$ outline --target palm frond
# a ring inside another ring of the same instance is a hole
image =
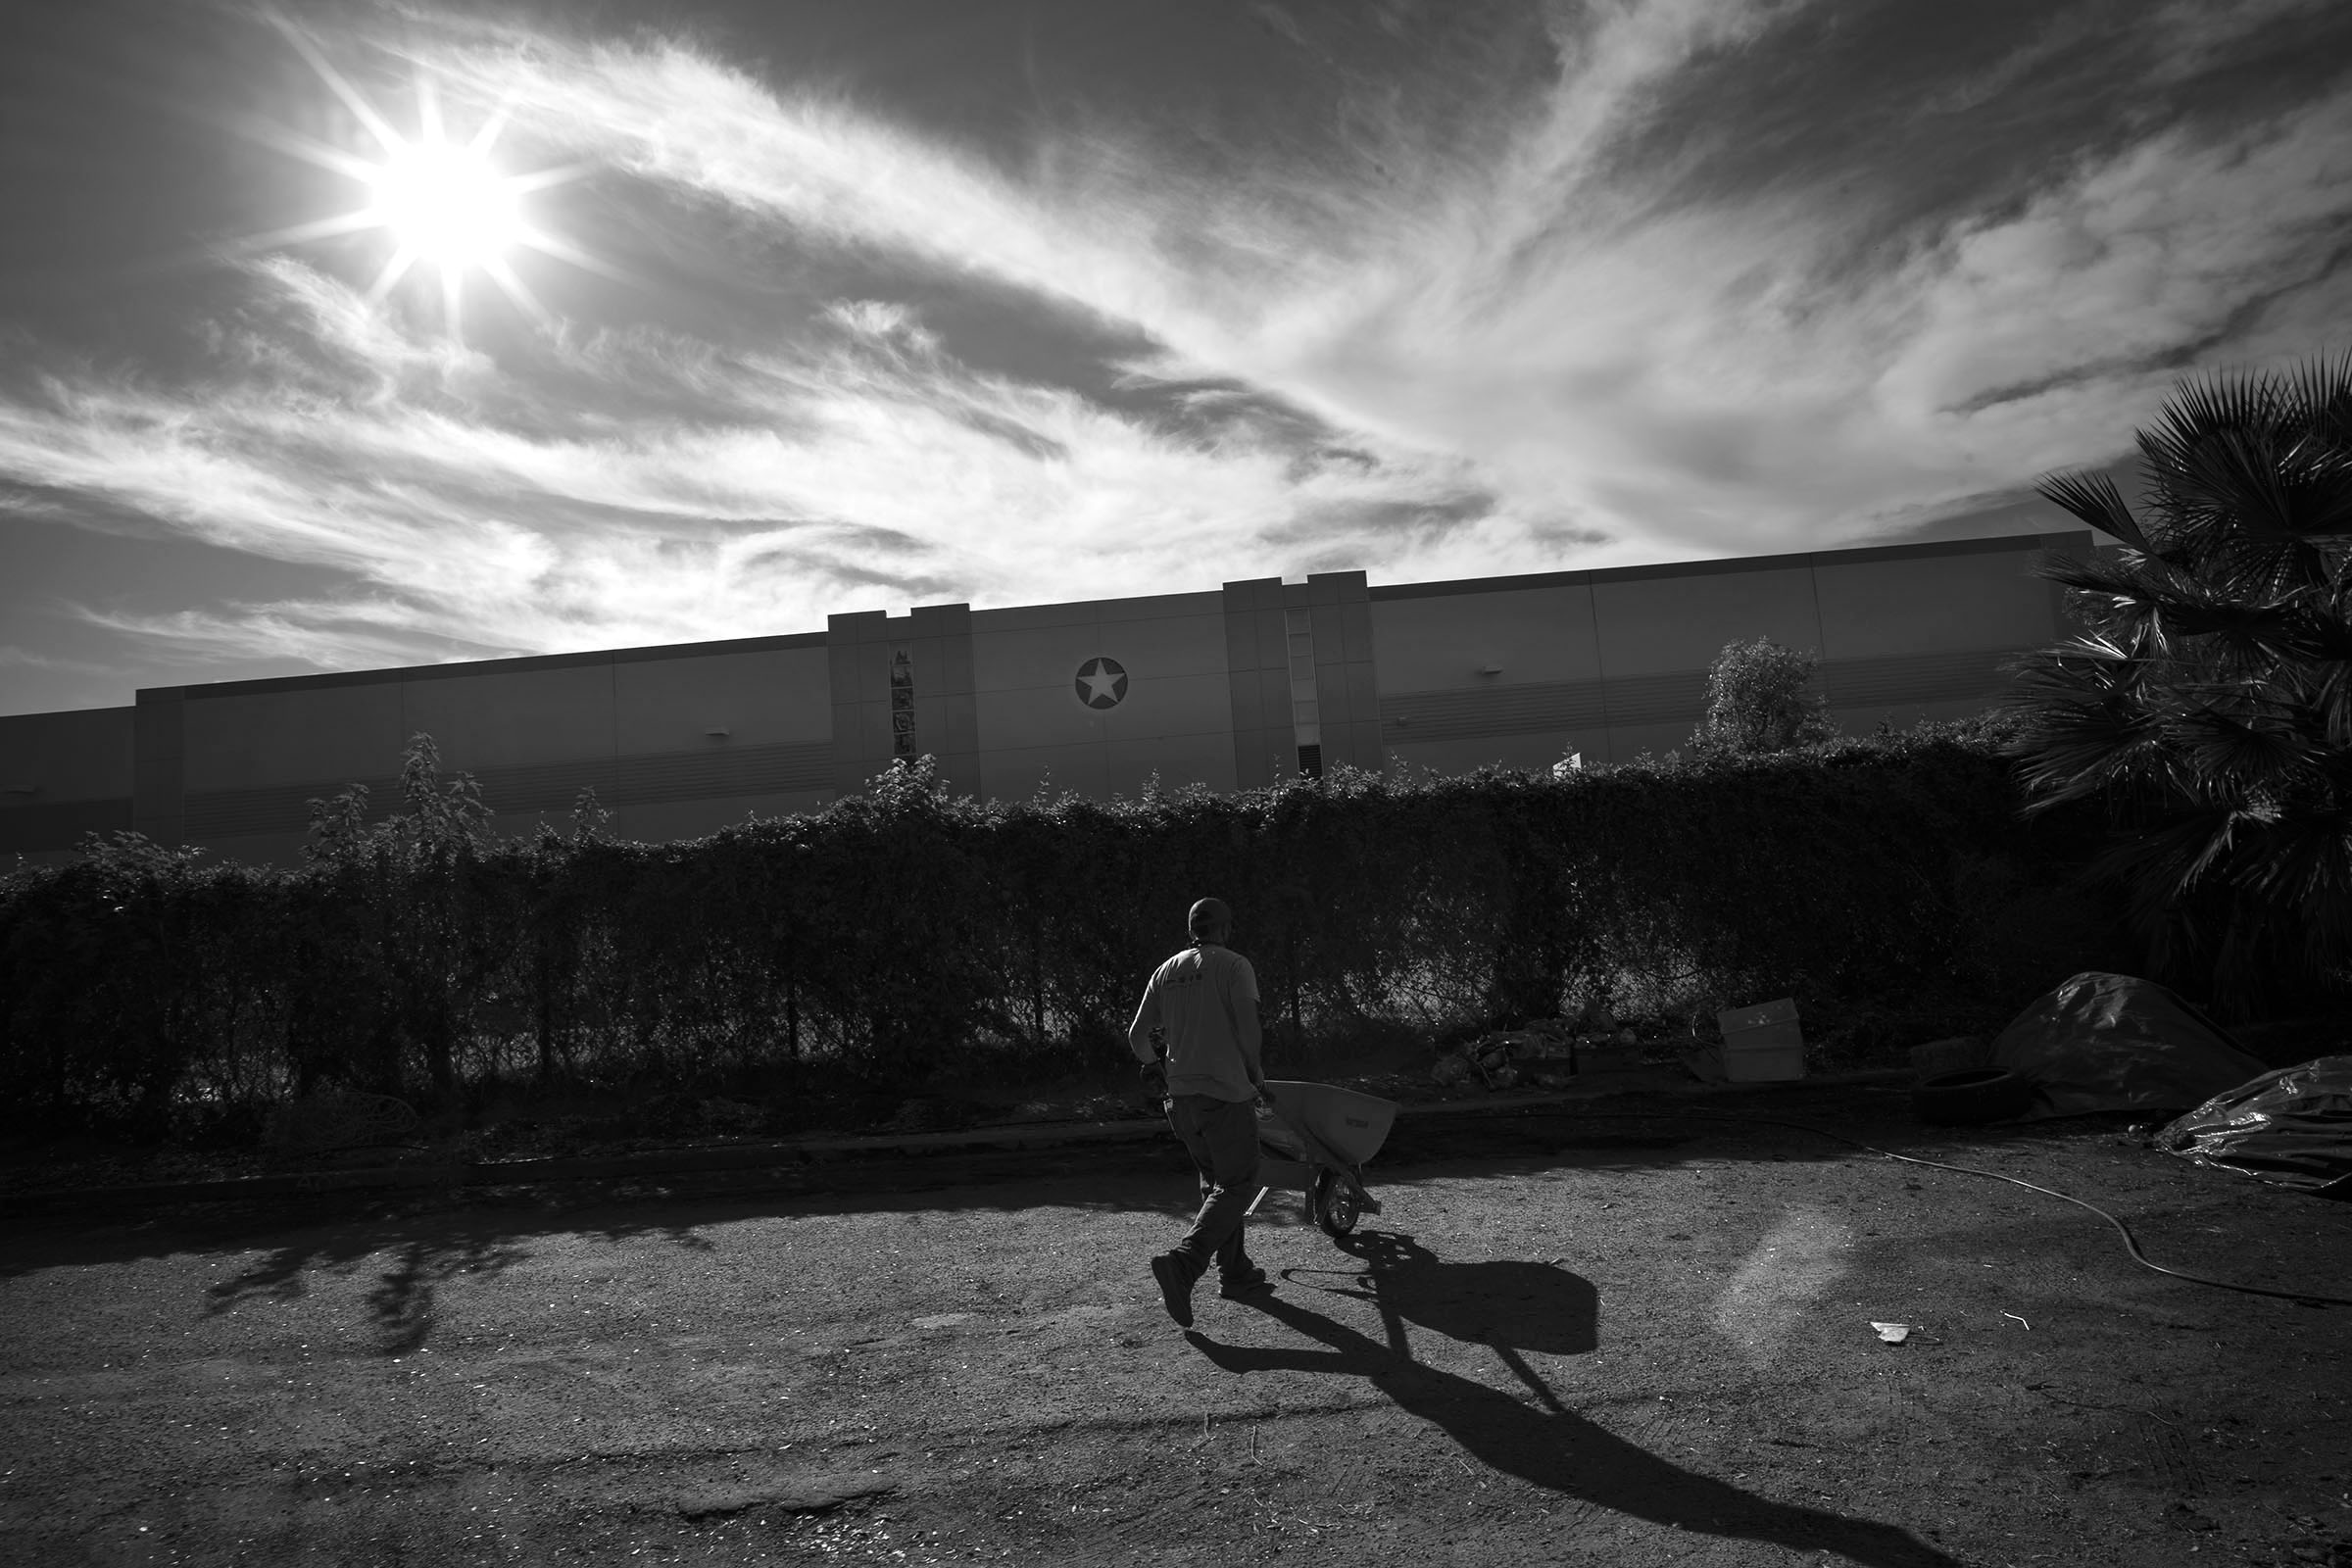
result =
[[[2319,355],[2292,368],[2283,377],[2287,397],[2297,419],[2334,453],[2352,453],[2352,349],[2348,349],[2332,362]]]
[[[2259,853],[2246,855],[2231,878],[2261,906],[2284,911],[2302,939],[2310,957],[2320,963],[2341,963],[2352,951],[2352,808],[2338,807],[2335,810],[2301,814],[2266,825],[2260,836]]]
[[[2240,716],[2213,707],[2202,707],[2181,714],[2170,727],[2201,794],[2223,799],[2281,789],[2313,763],[2315,748],[2293,725],[2265,721],[2263,716]]]
[[[2115,670],[2097,665],[2072,670],[2054,662],[2023,673],[2001,712],[2015,728],[2006,749],[2019,760],[2019,778],[2027,796],[2029,813],[2045,810],[2064,802],[2092,798],[2115,789],[2134,793],[2170,788],[2163,715],[2149,708],[2132,686],[2109,679]]]
[[[2217,595],[2186,598],[2168,596],[2151,606],[2164,630],[2174,637],[2213,637],[2242,645],[2271,646],[2294,636],[2303,628],[2290,604],[2242,602]]]
[[[2163,425],[2140,435],[2162,514],[2185,537],[2180,542],[2252,585],[2258,579],[2274,587],[2316,580],[2310,545],[2352,534],[2352,450],[2343,427],[2352,422],[2351,354],[2335,366],[2314,361],[2281,377],[2222,373],[2181,387],[2166,405]]]
[[[2128,918],[2144,932],[2153,932],[2230,851],[2240,827],[2240,813],[2227,808],[2203,807],[2182,810],[2110,845],[2093,862],[2092,875],[2113,879],[2124,889]]]
[[[2180,383],[2161,406],[2155,427],[2138,431],[2138,444],[2156,471],[2158,483],[2181,466],[2179,460],[2220,433],[2263,429],[2278,423],[2286,404],[2278,383],[2270,377],[2225,368]]]
[[[2208,554],[2229,540],[2263,547],[2299,540],[2298,489],[2287,470],[2289,442],[2284,431],[2272,427],[2215,429],[2180,451],[2164,481],[2176,498],[2219,526],[2208,530],[2213,537],[2199,541]]]
[[[2352,664],[2339,662],[2314,672],[2306,694],[2306,704],[2328,747],[2344,755],[2352,764]]]
[[[2035,485],[2038,493],[2093,527],[2136,549],[2150,549],[2147,538],[2109,473],[2094,469],[2079,469],[2047,475]]]

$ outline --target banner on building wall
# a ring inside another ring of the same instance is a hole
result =
[[[918,755],[913,707],[913,675],[910,644],[893,645],[889,673],[893,752],[894,758],[912,759]]]

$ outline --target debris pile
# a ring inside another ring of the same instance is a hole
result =
[[[265,1128],[264,1147],[272,1157],[293,1157],[357,1149],[411,1144],[420,1137],[421,1120],[410,1102],[392,1096],[346,1090],[325,1090],[282,1105],[270,1115]]]
[[[1489,1089],[1507,1089],[1525,1082],[1547,1088],[1565,1087],[1574,1076],[1640,1067],[1639,1040],[1634,1030],[1623,1025],[1605,1005],[1596,1004],[1575,1018],[1556,1017],[1533,1021],[1521,1029],[1491,1031],[1442,1053],[1431,1071],[1432,1080],[1444,1088],[1475,1083]]]

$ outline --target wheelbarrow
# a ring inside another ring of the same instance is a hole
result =
[[[1299,1191],[1306,1195],[1306,1215],[1335,1240],[1350,1234],[1363,1214],[1380,1214],[1381,1205],[1365,1187],[1361,1170],[1383,1144],[1397,1111],[1396,1102],[1335,1086],[1307,1082],[1268,1080],[1263,1087],[1269,1104],[1258,1107],[1261,1188],[1250,1206],[1251,1214],[1271,1190]]]

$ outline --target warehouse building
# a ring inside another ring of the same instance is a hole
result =
[[[978,611],[956,604],[833,615],[824,631],[570,655],[141,690],[133,707],[0,717],[0,857],[64,859],[85,832],[126,829],[244,861],[297,860],[312,800],[360,782],[388,802],[408,738],[430,733],[448,768],[473,773],[504,829],[526,830],[593,786],[621,837],[653,841],[698,836],[750,817],[807,810],[859,787],[897,757],[933,756],[956,790],[1005,800],[1069,789],[1095,798],[1198,782],[1225,792],[1333,766],[1547,767],[1569,750],[1602,762],[1681,746],[1701,714],[1706,668],[1727,642],[1765,636],[1820,656],[1821,687],[1846,731],[1978,712],[2004,689],[2003,662],[2064,635],[2061,592],[2026,569],[2036,548],[2088,552],[2087,531],[1376,587],[1359,571],[1229,582],[1216,591]]]

